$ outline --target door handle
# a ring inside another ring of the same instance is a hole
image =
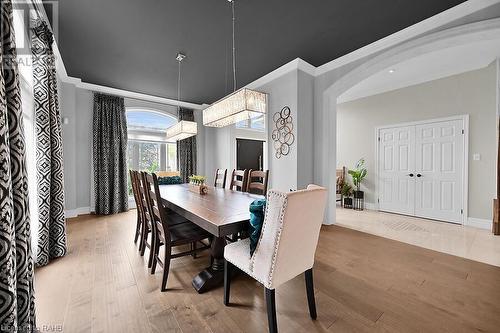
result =
[[[418,172],[417,177],[421,178],[419,177],[421,177],[423,176],[419,173]]]
[[[410,177],[414,177],[414,175],[415,174],[411,173],[407,175]]]

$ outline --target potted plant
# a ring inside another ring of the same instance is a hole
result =
[[[353,202],[352,196],[353,194],[353,189],[351,185],[349,183],[345,182],[344,182],[341,189],[341,193],[343,197],[343,207],[348,209],[352,208]]]
[[[354,192],[354,202],[359,201],[360,205],[355,205],[354,209],[358,209],[362,210],[362,204],[364,197],[364,193],[361,189],[361,183],[367,174],[367,170],[365,167],[365,161],[362,157],[356,164],[355,168],[348,171],[349,175],[352,177],[353,183],[356,188]]]
[[[208,192],[208,188],[205,184],[206,176],[193,175],[189,177],[189,190],[195,193],[202,194],[207,194]]]

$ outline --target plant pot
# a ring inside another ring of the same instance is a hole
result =
[[[364,192],[362,191],[354,191],[353,209],[362,211],[364,208]]]
[[[344,197],[343,200],[344,200],[343,205],[344,208],[348,209],[352,209],[353,205],[353,199],[350,197]]]

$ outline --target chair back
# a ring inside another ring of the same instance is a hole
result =
[[[144,213],[145,215],[145,205],[144,207],[145,202],[144,191],[143,193],[142,186],[141,177],[139,172],[134,170],[130,170],[130,175],[132,187],[134,198],[136,205],[137,211],[143,221],[145,220]]]
[[[285,193],[272,189],[268,191],[265,216],[262,228],[262,232],[255,251],[251,258],[250,267],[257,279],[269,289],[273,289],[296,276],[313,267],[315,253],[318,241],[320,229],[323,222],[327,199],[327,189],[314,185],[309,185],[308,189]]]
[[[227,175],[227,169],[216,169],[214,183],[214,187],[218,187],[225,188]]]
[[[149,174],[145,172],[142,172],[144,186],[149,215],[148,219],[152,223],[154,235],[155,235],[167,246],[169,246],[170,240],[169,230],[167,220],[167,214],[162,204],[160,192],[158,184],[158,180],[156,174]]]
[[[344,184],[346,173],[346,168],[345,166],[340,169],[336,169],[336,193],[339,194],[341,193],[343,184]]]
[[[263,171],[250,169],[248,175],[247,184],[247,188],[246,192],[256,194],[260,194],[265,196],[267,193],[269,170]]]
[[[242,192],[246,191],[246,187],[247,181],[248,171],[247,169],[241,170],[236,170],[234,169],[232,173],[230,187],[231,190],[241,191]]]

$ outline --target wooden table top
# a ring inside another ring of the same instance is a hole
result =
[[[159,185],[160,193],[164,205],[193,222],[218,237],[222,237],[228,235],[241,231],[243,226],[250,219],[249,207],[250,203],[256,199],[264,198],[263,196],[240,192],[227,189],[209,187],[209,194],[202,195],[189,191],[187,183],[178,185]]]

